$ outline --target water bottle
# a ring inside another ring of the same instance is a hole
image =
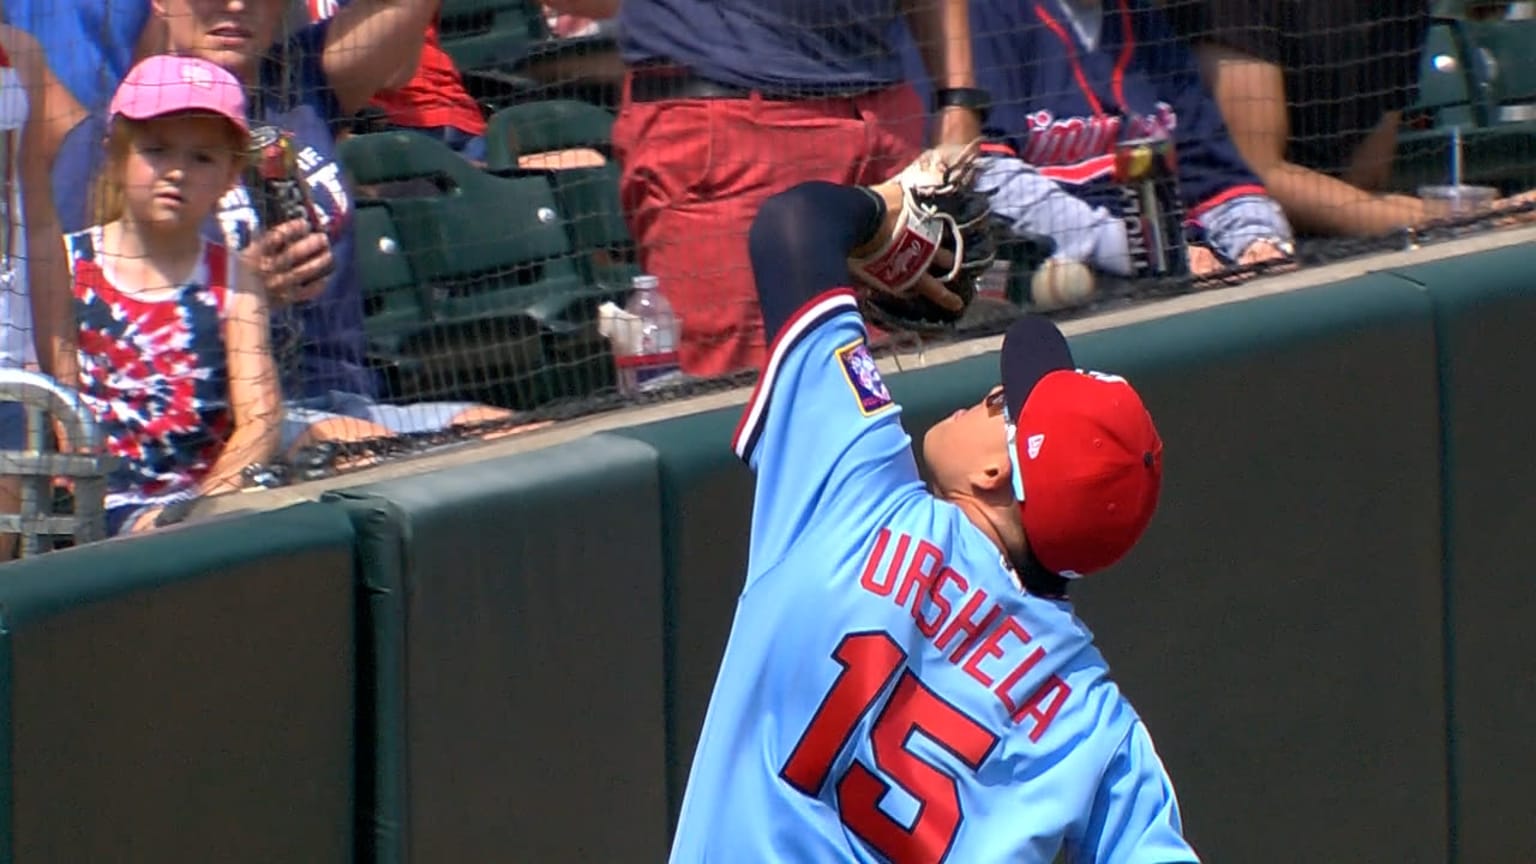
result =
[[[678,321],[669,303],[659,290],[659,278],[649,275],[638,275],[632,281],[632,293],[624,309],[630,316],[628,337],[622,345],[616,344],[615,356],[620,392],[630,397],[667,384],[680,377],[677,344],[679,336]]]

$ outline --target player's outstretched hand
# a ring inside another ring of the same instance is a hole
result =
[[[974,298],[976,282],[995,257],[987,197],[973,189],[979,140],[962,147],[950,145],[927,150],[893,179],[870,188],[885,201],[885,218],[877,236],[850,256],[850,268],[855,278],[868,289],[863,297],[866,315],[884,329],[923,331],[948,328],[957,321]]]

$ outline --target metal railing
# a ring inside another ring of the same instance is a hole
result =
[[[0,477],[20,477],[20,512],[0,514],[0,533],[20,535],[19,557],[46,552],[53,537],[69,536],[78,544],[106,537],[104,501],[107,475],[116,467],[120,459],[103,454],[100,430],[77,393],[43,374],[17,369],[0,369],[0,402],[21,403],[25,414],[25,439],[22,450],[0,450]],[[73,482],[73,513],[54,514],[53,478],[66,478]],[[58,421],[67,452],[58,450],[50,425]]]

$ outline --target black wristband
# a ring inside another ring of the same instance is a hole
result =
[[[958,87],[956,88],[943,88],[935,90],[932,99],[932,108],[935,113],[950,107],[960,107],[974,111],[983,123],[989,119],[991,108],[991,96],[985,89],[970,87]]]

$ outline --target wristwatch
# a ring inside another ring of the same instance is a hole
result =
[[[974,87],[940,88],[933,92],[932,109],[935,114],[948,107],[959,107],[969,109],[976,113],[983,124],[988,120],[991,109],[991,98],[989,92],[983,89]]]

